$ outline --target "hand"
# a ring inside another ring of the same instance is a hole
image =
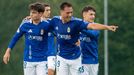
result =
[[[119,26],[108,26],[108,30],[114,31],[115,32],[118,27]]]
[[[80,40],[78,40],[75,44],[75,45],[80,46]]]
[[[9,61],[10,57],[10,53],[11,49],[9,48],[8,47],[3,57],[3,61],[6,65]]]
[[[31,18],[31,16],[27,16],[23,19],[28,20],[32,19]]]

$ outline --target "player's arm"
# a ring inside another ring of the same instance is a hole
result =
[[[100,30],[106,30],[117,31],[115,30],[119,27],[118,26],[114,26],[114,25],[109,26],[97,23],[89,23],[87,27],[87,29],[91,29]]]
[[[10,43],[9,44],[9,45],[3,57],[3,61],[6,65],[7,64],[10,58],[10,54],[11,50],[15,45],[16,43],[23,34],[23,32],[19,29],[21,28],[19,28],[16,33],[13,37]]]
[[[47,56],[55,56],[56,54],[55,45],[54,38],[54,34],[51,32],[49,32],[48,35],[48,53],[49,55]]]
[[[48,35],[48,55],[47,59],[48,65],[48,75],[54,75],[55,71],[55,66],[56,62],[55,64],[56,60],[56,52],[55,48],[54,35],[53,33],[49,32]]]
[[[19,39],[20,37],[20,35],[19,34],[15,34],[15,35],[12,39],[3,57],[3,60],[6,65],[7,64],[10,58],[10,54],[11,50]]]

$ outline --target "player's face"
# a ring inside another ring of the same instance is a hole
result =
[[[71,7],[65,7],[64,10],[61,10],[61,15],[63,20],[68,21],[66,22],[70,21],[73,14],[73,8]]]
[[[39,12],[35,10],[30,10],[30,16],[32,19],[33,20],[40,20],[40,19],[43,14],[44,13]]]
[[[45,7],[45,10],[43,14],[44,17],[49,18],[51,13],[51,9],[48,5],[48,7]]]
[[[96,14],[95,13],[93,10],[89,10],[87,13],[86,11],[84,15],[83,15],[86,20],[90,22],[94,22]]]

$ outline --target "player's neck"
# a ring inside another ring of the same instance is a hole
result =
[[[37,19],[39,20],[32,20],[32,23],[36,25],[38,25],[41,21],[41,19]]]
[[[42,17],[43,20],[48,20],[50,18],[48,17]]]
[[[70,21],[71,19],[68,18],[68,19],[61,17],[62,23],[66,23]]]
[[[85,19],[83,20],[91,23],[95,22],[93,20]]]

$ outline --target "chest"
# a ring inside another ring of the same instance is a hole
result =
[[[79,33],[78,26],[77,24],[73,22],[69,23],[64,23],[64,24],[61,22],[57,22],[54,27],[55,32],[59,34],[67,34],[71,35]]]
[[[26,26],[24,29],[25,33],[28,35],[38,35],[36,36],[44,35],[46,33],[44,29],[44,26]]]

